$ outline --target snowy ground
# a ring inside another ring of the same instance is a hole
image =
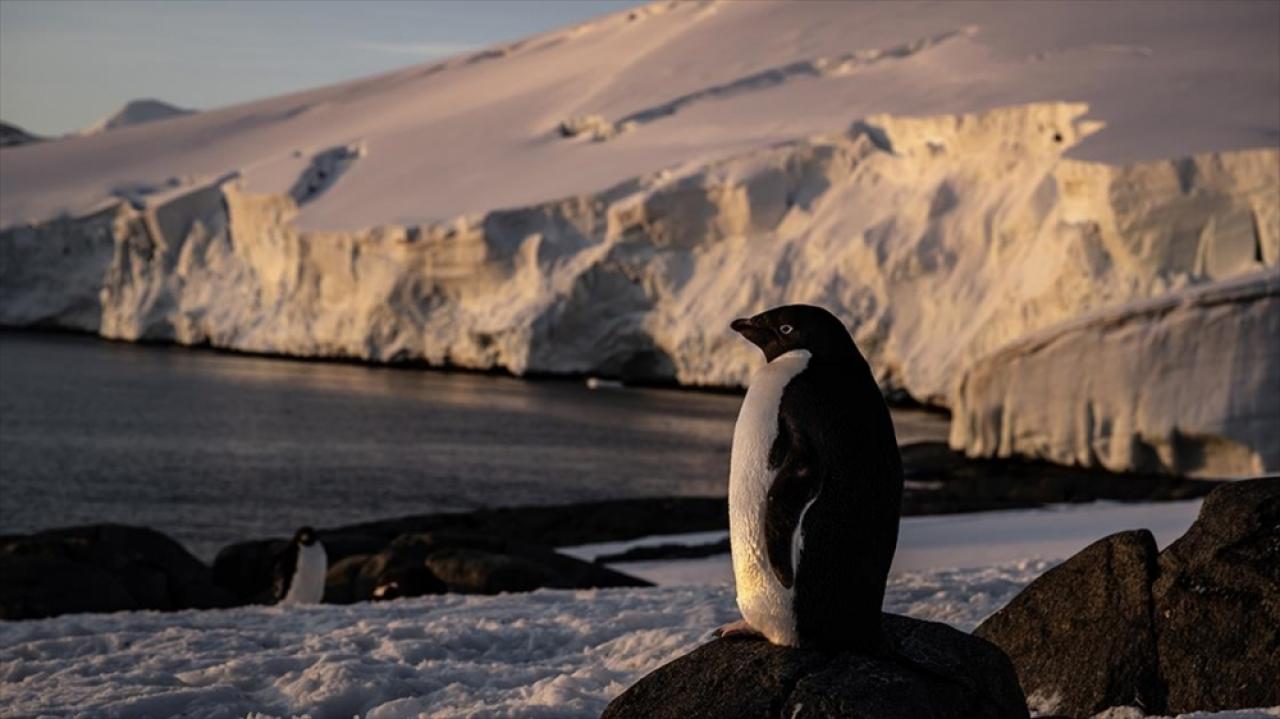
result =
[[[0,716],[129,716],[237,717],[257,712],[272,716],[352,717],[595,717],[610,699],[642,675],[705,641],[711,628],[736,618],[732,589],[716,566],[727,566],[722,556],[693,562],[669,562],[666,574],[655,563],[648,574],[675,584],[648,589],[549,591],[491,597],[443,596],[361,605],[70,616],[40,621],[0,623]],[[1068,555],[1092,539],[1118,529],[1150,526],[1163,545],[1182,532],[1195,516],[1197,501],[1154,505],[1093,504],[1054,509],[908,519],[904,522],[901,565],[889,582],[886,609],[970,630],[1055,562],[1049,558],[1009,560],[1011,553]],[[597,545],[572,550],[584,556],[619,548]],[[975,568],[927,567],[943,561],[961,567],[977,560],[988,562]],[[1221,715],[1237,717],[1280,716],[1274,711]],[[718,538],[711,533],[683,538],[694,543]]]
[[[4,715],[162,716],[233,717],[256,711],[276,716],[308,714],[318,719],[364,715],[370,719],[423,715],[434,717],[597,717],[609,700],[642,675],[704,642],[712,628],[736,618],[731,587],[722,584],[634,590],[550,591],[492,597],[443,596],[363,605],[92,615],[0,625],[0,707]],[[1024,562],[977,570],[908,573],[895,578],[889,592],[888,609],[971,628],[1049,565],[1045,562]]]
[[[1112,533],[1134,528],[1150,528],[1161,548],[1181,535],[1194,520],[1200,505],[1200,500],[1149,504],[1129,504],[1110,502],[1055,506],[1039,509],[904,518],[902,522],[893,571],[905,578],[927,570],[939,570],[939,576],[949,569],[1003,566],[1030,560],[1054,560],[1071,556],[1095,540]],[[664,585],[731,583],[732,573],[727,554],[698,559],[632,562],[615,565],[618,570]],[[716,542],[728,536],[724,531],[653,537],[627,542],[604,543],[564,548],[565,553],[584,559],[620,552],[633,547],[671,543],[696,544]],[[962,621],[951,622],[964,627]]]

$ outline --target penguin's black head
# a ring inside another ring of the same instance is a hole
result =
[[[841,321],[828,311],[820,307],[808,305],[787,305],[768,310],[749,318],[733,320],[730,327],[762,350],[767,360],[771,361],[785,353],[794,350],[808,350],[815,359],[848,359],[860,357],[849,333]]]
[[[309,526],[304,526],[297,530],[294,537],[294,543],[304,546],[312,546],[317,540],[317,536],[315,530]]]

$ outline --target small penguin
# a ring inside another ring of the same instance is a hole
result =
[[[327,556],[323,545],[318,541],[315,530],[307,525],[297,530],[291,543],[278,555],[274,569],[273,595],[280,605],[320,603],[323,597],[327,570]]]
[[[777,645],[880,653],[889,651],[881,629],[881,609],[887,576],[896,547],[903,483],[901,461],[890,414],[869,366],[842,323],[824,308],[791,304],[733,322],[730,327],[762,350],[768,363],[753,374],[734,429],[729,490],[731,549],[738,603],[743,619],[721,628],[719,635],[758,633]]]

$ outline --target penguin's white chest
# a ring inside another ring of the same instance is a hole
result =
[[[327,567],[327,555],[321,543],[316,542],[308,546],[300,546],[295,571],[288,592],[280,604],[309,604],[320,603],[323,597]]]
[[[775,577],[769,563],[764,527],[764,516],[768,493],[777,472],[768,466],[769,454],[778,433],[778,414],[783,392],[788,383],[808,366],[810,353],[803,350],[794,350],[776,358],[753,375],[735,426],[732,449],[729,496],[731,547],[738,605],[744,619],[773,643],[792,646],[798,644],[793,607],[793,590],[782,586]]]

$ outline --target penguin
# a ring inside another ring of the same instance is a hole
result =
[[[298,529],[289,545],[278,555],[274,568],[273,595],[280,605],[320,603],[323,597],[327,570],[327,556],[323,545],[318,541],[315,530],[308,526]]]
[[[743,619],[717,630],[718,635],[759,634],[777,645],[879,654],[892,652],[881,630],[881,611],[887,576],[896,548],[903,484],[901,459],[890,414],[870,368],[842,323],[823,307],[790,304],[730,323],[730,327],[763,351],[767,363],[752,375],[733,433],[729,487],[731,551],[738,603]]]

